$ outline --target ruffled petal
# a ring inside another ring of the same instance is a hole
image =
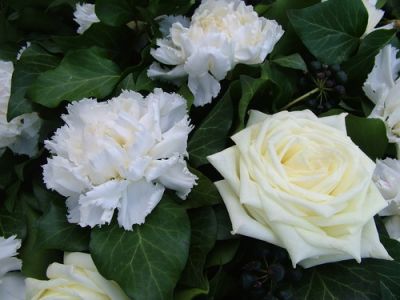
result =
[[[25,300],[25,280],[24,276],[20,273],[14,272],[10,272],[1,278],[0,283],[0,299],[9,300]]]
[[[118,222],[125,230],[132,230],[132,226],[135,224],[143,224],[147,215],[151,213],[151,212],[161,199],[165,189],[161,184],[148,182],[144,180],[134,182],[130,182],[127,187],[126,191],[122,196],[118,214]]]
[[[189,75],[188,84],[190,90],[194,96],[194,106],[203,106],[211,102],[213,98],[217,97],[221,88],[219,83],[213,76],[208,73],[203,74],[205,75],[199,77],[197,76],[193,76]]]
[[[85,226],[93,227],[97,225],[101,225],[106,223],[110,223],[114,213],[114,210],[121,205],[120,203],[126,193],[128,184],[127,181],[112,180],[95,187],[90,191],[79,197],[79,204],[80,218],[79,224],[84,227]]]

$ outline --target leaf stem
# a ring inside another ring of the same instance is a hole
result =
[[[290,107],[297,103],[314,94],[321,90],[318,87],[314,89],[299,97],[295,99],[283,107],[282,110],[286,110]]]

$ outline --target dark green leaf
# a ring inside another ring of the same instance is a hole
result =
[[[348,134],[355,144],[359,146],[363,152],[367,154],[374,162],[376,158],[383,158],[386,149],[388,144],[388,140],[386,136],[386,129],[385,125],[383,121],[379,119],[370,119],[358,117],[349,114],[346,118],[346,126]]]
[[[97,17],[105,24],[113,26],[117,26],[125,24],[130,21],[134,20],[135,16],[134,12],[135,6],[135,1],[129,0],[120,0],[116,1],[104,0],[97,0],[96,2],[95,9]]]
[[[0,43],[0,59],[4,61],[13,61],[15,60],[19,49],[17,46],[17,45],[10,43]]]
[[[46,249],[56,249],[69,252],[78,251],[84,251],[88,249],[89,241],[89,230],[70,223],[67,220],[67,210],[63,204],[56,200],[51,203],[48,211],[37,221],[39,247]]]
[[[303,42],[310,52],[321,61],[330,64],[335,64],[343,62],[351,56],[357,49],[359,45],[360,38],[364,33],[368,20],[368,14],[366,8],[361,0],[331,0],[298,10],[290,10],[288,14],[290,21]]]
[[[382,282],[380,282],[381,296],[381,300],[396,300],[397,298],[387,286]]]
[[[215,215],[212,208],[208,207],[204,207],[188,211],[191,224],[191,240],[188,260],[179,282],[179,285],[185,286],[191,288],[197,288],[208,292],[208,280],[205,274],[204,268],[207,255],[214,245],[216,240],[217,226]]]
[[[393,37],[396,31],[392,30],[378,30],[374,31],[365,37],[362,41],[359,49],[356,55],[350,59],[343,65],[343,69],[345,70],[352,82],[361,85],[366,79],[369,72],[371,71],[374,64],[375,58],[381,48],[385,46]]]
[[[262,67],[263,72],[262,77],[267,80],[268,79],[273,84],[271,90],[269,90],[269,96],[263,102],[270,102],[272,107],[272,111],[277,112],[285,105],[290,101],[295,91],[298,78],[295,71],[283,68],[274,64],[267,62]]]
[[[235,240],[219,241],[218,241],[216,245],[212,251],[210,253],[207,259],[206,268],[217,266],[221,266],[230,262],[231,262],[235,255],[240,245],[240,239],[233,239]]]
[[[198,207],[214,205],[220,203],[221,203],[221,198],[218,191],[213,183],[204,175],[199,171],[190,167],[190,171],[198,177],[197,183],[193,188],[188,197],[183,203],[184,207],[188,209],[193,208],[198,208]]]
[[[283,67],[299,70],[306,72],[307,70],[307,66],[302,57],[297,53],[288,56],[278,57],[272,60],[272,62],[277,64]]]
[[[8,237],[16,234],[19,239],[24,239],[26,235],[26,227],[25,220],[24,216],[22,212],[17,210],[11,213],[12,212],[7,211],[4,209],[0,209],[0,236],[3,236]]]
[[[195,167],[197,167],[208,163],[206,158],[207,156],[223,150],[225,146],[227,137],[232,124],[233,108],[230,93],[232,89],[238,85],[237,81],[231,84],[231,86],[222,99],[218,100],[219,101],[207,116],[203,122],[199,125],[189,141],[188,146],[189,156],[190,160]]]
[[[88,97],[103,98],[110,94],[119,80],[120,76],[120,71],[118,66],[113,62],[107,58],[107,53],[99,48],[93,47],[88,49],[69,52],[56,69],[48,71],[40,75],[28,92],[33,101],[48,107],[56,107],[64,100],[70,101],[83,99]]]
[[[376,281],[376,275],[366,267],[365,263],[359,264],[352,262],[329,264],[315,267],[304,272],[301,282],[295,291],[295,295],[300,299],[309,300],[347,300],[360,299],[369,300],[380,299],[379,282]]]
[[[266,81],[266,79],[262,78],[257,78],[257,79],[244,75],[240,75],[240,79],[242,94],[239,103],[238,111],[239,117],[239,127],[236,129],[240,130],[244,128],[245,120],[246,115],[248,106],[255,95],[258,91],[258,90],[262,88]]]
[[[7,118],[10,120],[22,114],[32,112],[33,108],[31,101],[26,98],[26,93],[29,88],[41,73],[55,68],[58,64],[60,60],[59,58],[48,53],[39,46],[33,44],[24,51],[19,61],[15,62],[15,68],[12,79],[11,94],[8,106]]]
[[[90,247],[92,256],[100,272],[107,278],[112,278],[123,288],[129,297],[136,299],[171,299],[174,288],[187,261],[190,241],[190,226],[188,217],[184,209],[172,201],[168,196],[164,196],[160,203],[148,217],[143,225],[135,225],[132,231],[125,231],[116,224],[93,229],[91,236]]]
[[[46,275],[46,271],[49,264],[57,261],[61,261],[62,257],[62,252],[57,251],[53,250],[49,250],[41,248],[38,244],[40,242],[38,239],[38,229],[36,226],[36,221],[39,216],[30,208],[27,205],[24,212],[27,223],[27,238],[24,242],[22,246],[20,251],[20,255],[23,261],[22,268],[22,272],[25,276],[34,278],[39,279],[47,279]]]
[[[204,290],[196,288],[192,288],[190,289],[180,289],[176,291],[174,296],[174,300],[190,300],[194,299],[198,296],[203,295],[208,293],[208,290]]]
[[[225,206],[226,205],[220,204],[222,205],[217,205],[213,207],[216,215],[218,225],[217,240],[228,240],[234,238],[235,238],[235,236],[231,234],[232,228],[232,226],[229,215]]]

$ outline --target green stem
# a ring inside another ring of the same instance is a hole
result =
[[[288,108],[310,96],[320,91],[320,88],[315,88],[307,93],[295,99],[283,107],[282,110],[287,110]]]

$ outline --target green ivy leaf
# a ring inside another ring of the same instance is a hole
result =
[[[217,236],[217,240],[228,240],[234,238],[235,238],[235,236],[231,234],[232,228],[232,226],[228,212],[225,206],[226,205],[220,204],[222,205],[217,205],[213,207],[217,220],[218,227]]]
[[[40,74],[46,71],[54,69],[59,64],[60,60],[58,57],[50,54],[37,45],[33,44],[24,51],[19,61],[15,62],[15,67],[12,79],[11,92],[10,98],[8,106],[7,117],[8,121],[16,117],[25,113],[29,113],[33,111],[33,106],[31,101],[25,97],[27,91]]]
[[[386,136],[386,129],[385,125],[383,121],[379,119],[372,119],[357,117],[349,114],[346,118],[346,128],[348,134],[355,144],[359,146],[363,152],[367,154],[373,161],[378,158],[383,158],[388,144],[388,140]]]
[[[189,157],[192,164],[197,167],[208,163],[206,156],[219,152],[224,149],[229,131],[232,124],[233,110],[233,106],[231,98],[231,93],[233,89],[237,90],[239,82],[235,81],[230,87],[222,99],[218,100],[218,102],[204,120],[198,127],[189,141],[188,146]]]
[[[359,45],[360,38],[364,33],[368,20],[368,14],[366,9],[361,0],[331,0],[302,9],[296,10],[292,10],[288,12],[289,20],[305,45],[312,54],[320,60],[328,64],[336,64],[341,63],[350,57],[357,49]]]
[[[30,88],[28,92],[33,101],[41,104],[47,107],[56,107],[64,100],[72,101],[89,97],[104,98],[112,92],[120,77],[120,69],[114,62],[108,59],[106,51],[97,47],[93,47],[88,49],[72,51],[68,53],[57,68],[41,74]]]
[[[134,0],[120,0],[116,1],[104,0],[96,0],[95,11],[98,18],[104,23],[108,25],[115,26],[119,26],[127,23],[135,19],[135,15],[134,13],[135,9],[135,5],[137,5]]]
[[[184,208],[174,203],[169,196],[164,196],[162,200],[146,219],[144,224],[134,226],[133,231],[125,231],[116,224],[93,229],[91,235],[90,248],[93,259],[100,272],[107,278],[112,278],[123,288],[129,297],[136,299],[172,299],[173,290],[187,261],[190,241],[190,223]]]
[[[193,188],[185,201],[183,201],[183,206],[188,209],[201,207],[205,206],[209,206],[221,203],[222,200],[220,196],[218,191],[213,183],[204,175],[199,171],[190,167],[190,172],[191,172],[198,177],[197,183]]]
[[[57,199],[51,203],[48,211],[37,221],[38,233],[38,239],[40,243],[40,247],[47,249],[56,249],[69,252],[78,251],[84,251],[88,249],[90,231],[74,224],[69,223],[66,218],[67,214],[67,209],[62,203],[58,203]]]
[[[365,37],[362,41],[359,49],[356,55],[343,64],[343,68],[346,72],[352,82],[361,85],[366,79],[368,74],[372,69],[375,60],[375,56],[377,55],[381,48],[385,46],[393,37],[396,31],[392,30],[376,30],[371,33]]]
[[[245,75],[241,75],[240,78],[241,88],[242,94],[239,103],[238,111],[239,117],[239,125],[237,131],[243,129],[245,124],[245,118],[247,113],[247,109],[251,101],[258,91],[263,87],[267,80],[262,77],[256,79]]]
[[[216,245],[213,249],[209,254],[207,258],[206,268],[207,267],[208,268],[217,266],[221,266],[228,263],[232,261],[235,256],[240,245],[240,239],[234,239],[232,240],[222,241],[218,241]]]
[[[367,300],[380,299],[379,283],[374,273],[366,268],[365,263],[359,264],[351,262],[328,264],[306,270],[300,283],[295,290],[295,294],[299,299],[308,300],[328,300],[351,299],[363,299]]]
[[[208,292],[209,284],[204,269],[207,255],[214,245],[216,240],[217,228],[217,224],[214,212],[211,207],[204,207],[188,211],[189,217],[191,224],[191,240],[188,260],[179,282],[179,285],[191,288],[197,288]]]
[[[277,64],[283,67],[302,71],[307,72],[307,66],[300,54],[296,53],[291,55],[279,57],[273,59],[272,62]]]
[[[0,209],[0,236],[3,236],[8,237],[16,234],[19,239],[24,239],[26,236],[26,230],[27,230],[24,218],[22,211],[16,210],[12,212],[12,213],[4,209]]]
[[[27,239],[24,241],[20,251],[20,255],[23,261],[22,268],[22,272],[25,276],[34,278],[39,279],[47,279],[46,274],[47,267],[50,263],[62,260],[62,252],[57,251],[53,250],[44,249],[39,246],[40,241],[38,239],[38,229],[36,225],[36,220],[38,219],[39,215],[34,211],[26,205],[24,212],[27,222]]]
[[[382,282],[380,282],[381,296],[381,300],[396,300],[397,298],[387,286]]]

